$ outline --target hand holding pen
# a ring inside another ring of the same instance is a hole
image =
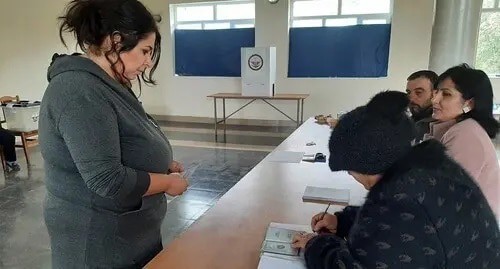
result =
[[[329,203],[325,211],[314,216],[311,222],[311,227],[314,233],[307,233],[303,232],[295,235],[292,242],[294,248],[301,249],[305,248],[308,242],[313,238],[319,234],[326,233],[336,233],[337,221],[337,216],[326,213],[331,205]]]
[[[327,212],[330,206],[330,204],[328,204],[328,206],[325,211],[318,214],[314,216],[313,217],[311,221],[311,228],[314,232],[319,234],[326,233],[336,233],[337,227],[337,218],[335,215],[329,214]]]

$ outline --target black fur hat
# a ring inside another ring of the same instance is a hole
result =
[[[329,143],[330,156],[329,161],[329,165],[332,171],[354,171],[359,173],[372,175],[382,173],[388,169],[391,165],[406,154],[411,149],[413,141],[415,137],[415,129],[414,124],[408,116],[407,111],[409,100],[406,94],[398,91],[385,91],[374,96],[366,106],[359,107],[342,116],[334,130],[332,132]]]

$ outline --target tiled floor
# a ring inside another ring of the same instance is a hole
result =
[[[173,142],[175,159],[181,161],[185,166],[190,179],[190,188],[185,194],[170,201],[163,225],[162,233],[165,246],[179,235],[214,205],[221,196],[233,186],[277,145],[293,130],[287,129],[285,133],[281,134],[279,129],[273,130],[268,127],[254,129],[244,128],[234,128],[231,132],[231,142],[237,147],[227,147],[220,143],[214,143],[213,130],[209,129],[212,125],[180,124],[174,124],[164,123],[164,129],[168,136],[182,145],[178,146]],[[35,148],[30,155],[32,165],[28,170],[21,150],[18,154],[22,167],[22,171],[10,174],[4,174],[0,172],[0,268],[51,268],[49,240],[42,216],[42,205],[45,194],[44,173],[41,155]],[[193,143],[197,146],[184,146]],[[253,150],[254,145],[258,150]]]

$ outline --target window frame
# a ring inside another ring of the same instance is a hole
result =
[[[290,12],[289,27],[294,29],[294,21],[305,20],[315,20],[322,19],[322,27],[336,27],[334,26],[327,26],[326,21],[330,19],[335,19],[356,18],[357,22],[356,25],[362,25],[364,20],[368,20],[385,19],[387,23],[391,23],[392,19],[393,9],[394,0],[390,0],[390,13],[357,14],[341,14],[342,10],[342,2],[345,0],[337,0],[338,7],[337,8],[339,14],[335,15],[322,15],[300,16],[294,16],[293,13],[294,3],[301,1],[318,1],[316,0],[290,0]]]
[[[249,25],[253,25],[253,27],[246,27],[249,28],[255,28],[255,19],[227,19],[221,20],[217,19],[217,6],[223,5],[246,4],[255,4],[255,0],[231,0],[227,1],[217,1],[196,3],[176,4],[170,4],[171,24],[172,30],[178,29],[178,25],[184,25],[201,24],[201,30],[206,30],[206,25],[214,23],[229,23],[230,28],[220,28],[223,29],[234,29],[238,28],[237,25],[245,24]],[[213,13],[213,20],[207,20],[185,21],[181,22],[177,21],[177,7],[188,7],[190,6],[211,6]]]
[[[481,11],[484,12],[498,12],[500,9],[500,0],[495,0],[493,6],[493,8],[483,8],[482,6]]]
[[[494,3],[493,8],[481,8],[481,13],[480,18],[482,17],[483,13],[500,13],[500,0],[495,0]],[[491,78],[500,78],[500,70],[497,70],[496,73],[487,73],[487,75]],[[475,61],[475,66],[477,66],[477,61],[478,59],[477,54],[478,56],[479,40],[479,30],[478,32],[478,40],[476,48]]]

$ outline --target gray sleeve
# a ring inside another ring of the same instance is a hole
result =
[[[110,104],[101,99],[87,96],[81,96],[68,103],[62,113],[58,122],[58,129],[64,141],[79,172],[90,190],[103,197],[115,199],[122,201],[140,199],[150,186],[150,178],[147,172],[133,169],[122,164],[121,157],[120,140],[117,117],[115,112]]]

